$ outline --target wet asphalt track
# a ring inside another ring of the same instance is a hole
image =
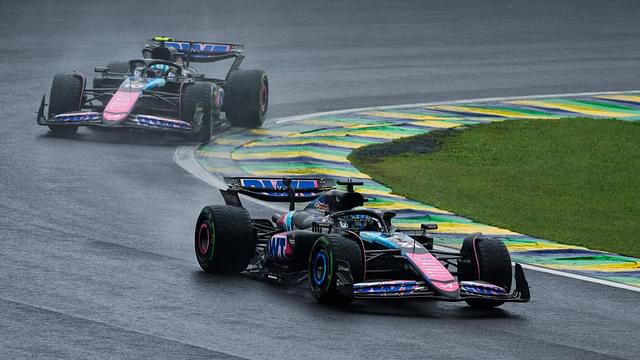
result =
[[[343,108],[495,96],[640,89],[640,5],[633,1],[459,1],[365,2],[221,1],[202,1],[176,8],[176,1],[96,2],[2,2],[0,14],[0,240],[0,358],[219,358],[282,359],[317,358],[637,358],[639,352],[640,294],[529,271],[534,299],[529,305],[507,305],[498,311],[474,312],[460,304],[400,302],[358,303],[343,309],[318,306],[304,288],[283,288],[241,277],[209,276],[199,271],[194,258],[191,234],[197,212],[204,204],[221,202],[216,192],[175,165],[171,158],[178,140],[144,134],[140,136],[81,130],[75,138],[54,138],[35,124],[34,115],[41,94],[48,91],[53,74],[76,68],[87,73],[108,61],[138,56],[142,39],[155,34],[236,41],[248,44],[247,68],[265,68],[271,79],[270,118]],[[255,214],[267,211],[252,207]]]

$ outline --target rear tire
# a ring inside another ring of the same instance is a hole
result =
[[[268,79],[266,73],[261,70],[235,70],[229,73],[225,87],[224,109],[227,120],[234,126],[249,128],[255,128],[260,127],[263,123],[267,113],[269,92]]]
[[[68,112],[79,111],[81,107],[83,87],[83,81],[80,76],[71,74],[56,74],[53,80],[50,95],[48,116],[50,120],[56,115]],[[47,125],[54,134],[65,135],[74,134],[77,130],[79,126],[70,125]]]
[[[181,96],[181,119],[192,124],[192,133],[190,137],[193,141],[204,142],[210,140],[212,133],[212,108],[211,108],[216,89],[214,84],[206,82],[197,82],[190,85],[186,86]],[[202,108],[203,115],[202,122],[198,124],[194,123],[194,117],[199,103]]]
[[[223,205],[212,205],[203,208],[198,218],[195,230],[195,250],[197,261],[203,270],[212,273],[238,273],[246,269],[255,252],[256,245],[250,217],[246,209],[238,207]]]
[[[309,280],[311,291],[314,296],[320,303],[327,304],[345,304],[353,301],[353,297],[344,295],[340,293],[336,286],[338,265],[348,266],[350,270],[353,283],[361,282],[364,278],[364,265],[361,248],[356,241],[337,234],[330,234],[319,237],[314,244],[310,253],[308,270]]]
[[[466,261],[464,266],[462,263],[459,267],[461,273],[460,280],[481,280],[504,288],[508,294],[511,288],[512,274],[511,261],[509,251],[502,241],[483,237],[478,234],[475,234],[464,239],[461,253]],[[484,309],[496,307],[502,305],[503,301],[479,299],[470,299],[465,301],[472,307]]]

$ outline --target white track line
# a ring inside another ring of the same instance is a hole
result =
[[[385,110],[418,107],[444,105],[450,105],[481,102],[492,102],[531,99],[557,98],[568,97],[591,96],[617,94],[623,93],[627,94],[632,93],[640,93],[640,90],[630,90],[628,91],[587,92],[579,93],[565,93],[546,95],[518,96],[508,97],[497,97],[472,99],[449,101],[444,101],[424,103],[417,103],[396,105],[382,106],[365,107],[322,112],[292,116],[275,119],[274,123],[279,124],[283,123],[299,121],[314,117],[320,116],[337,115],[346,113],[370,111],[375,110]]]
[[[608,286],[632,291],[636,292],[640,292],[640,287],[618,283],[602,279],[585,276],[561,271],[527,264],[521,264],[522,267],[529,270],[551,274],[560,276],[589,282]]]
[[[574,273],[570,273],[558,270],[546,268],[534,265],[519,263],[524,269],[550,274],[554,275],[598,284],[632,291],[636,292],[640,292],[640,287],[633,286],[592,277],[580,275]],[[437,250],[441,250],[445,251],[449,250],[458,250],[456,248],[438,245],[433,246]],[[515,265],[515,262],[512,262],[512,265]]]
[[[482,102],[494,102],[527,99],[536,99],[566,97],[593,96],[626,93],[640,93],[640,90],[631,90],[627,91],[588,92],[578,93],[565,93],[546,95],[483,98],[451,101],[445,101],[426,103],[419,103],[346,109],[341,110],[321,112],[285,117],[274,119],[272,123],[279,124],[300,121],[314,117],[377,110],[385,110],[415,107],[460,104]],[[174,161],[185,170],[206,183],[217,188],[227,188],[226,184],[221,177],[215,176],[200,166],[195,159],[195,151],[198,146],[179,146],[174,153]],[[589,282],[636,292],[640,292],[640,287],[633,286],[601,279],[541,267],[527,264],[520,264],[524,268],[530,270]],[[271,203],[243,196],[244,200],[249,200],[255,203],[281,212],[286,209]]]

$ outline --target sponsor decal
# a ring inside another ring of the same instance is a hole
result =
[[[79,113],[69,113],[56,115],[49,121],[54,122],[80,122],[100,120],[100,114],[96,112],[87,112],[83,113],[81,112]]]
[[[189,123],[178,120],[172,119],[163,118],[149,115],[137,115],[132,117],[133,121],[139,125],[162,128],[179,129],[190,129],[191,125]]]
[[[490,295],[494,296],[499,295],[506,295],[506,290],[502,287],[487,283],[482,282],[466,281],[462,281],[460,284],[461,290],[466,293],[480,295]]]
[[[347,267],[342,265],[338,265],[337,268],[338,271],[347,272],[348,272],[351,270]]]
[[[214,102],[218,108],[222,107],[224,103],[224,89],[221,87],[217,87],[217,89]]]
[[[189,42],[175,42],[166,42],[164,43],[166,47],[170,47],[182,52],[186,52],[190,51],[192,53],[199,54],[223,54],[229,52],[230,46],[225,44],[205,43],[194,42],[190,44]]]
[[[317,199],[314,203],[314,208],[320,211],[324,212],[329,211],[329,204],[324,202],[320,199]]]
[[[357,283],[353,285],[355,294],[376,294],[381,296],[390,295],[400,296],[413,294],[415,291],[425,289],[422,284],[415,281],[408,281],[401,280],[397,281],[376,282],[366,283]]]
[[[270,256],[286,260],[290,259],[293,255],[293,248],[292,244],[288,241],[288,237],[286,233],[280,233],[272,236],[267,245],[267,251]]]
[[[241,186],[248,189],[255,190],[266,190],[261,193],[273,197],[277,197],[288,198],[288,193],[279,191],[277,192],[270,192],[267,190],[286,190],[286,187],[282,181],[283,180],[269,179],[240,179]],[[307,196],[312,196],[316,194],[315,192],[305,191],[303,189],[312,189],[317,188],[317,180],[291,180],[291,185],[296,192],[296,196],[304,197]]]

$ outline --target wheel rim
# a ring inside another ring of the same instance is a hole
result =
[[[326,278],[327,272],[327,256],[324,250],[321,250],[315,255],[312,269],[313,281],[318,286],[322,285]]]
[[[262,116],[266,113],[268,105],[268,85],[266,79],[263,78],[260,94],[260,109]]]
[[[200,256],[205,256],[209,250],[210,246],[210,234],[209,229],[206,223],[202,223],[199,229],[197,241],[197,246],[198,252]]]

